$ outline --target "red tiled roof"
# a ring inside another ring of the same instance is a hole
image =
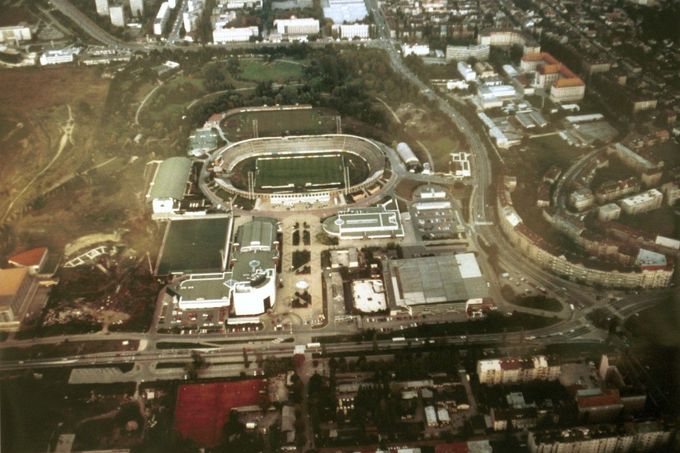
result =
[[[581,397],[577,398],[579,408],[587,408],[603,406],[615,405],[620,403],[620,399],[618,390],[612,389],[611,390],[607,390],[605,394],[601,395]]]
[[[12,256],[8,259],[8,262],[16,266],[23,267],[37,266],[40,265],[48,251],[47,247],[39,247],[16,254]]]

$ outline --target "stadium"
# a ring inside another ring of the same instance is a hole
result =
[[[272,204],[316,203],[326,203],[342,195],[377,188],[385,172],[387,159],[379,146],[371,141],[357,136],[342,134],[258,138],[246,140],[228,145],[214,153],[207,167],[206,183],[203,187],[219,198],[224,199],[239,196],[250,199],[259,198]]]

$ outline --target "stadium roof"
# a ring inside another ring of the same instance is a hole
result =
[[[192,165],[191,160],[185,157],[172,157],[162,162],[159,166],[155,174],[146,198],[153,199],[164,199],[169,198],[179,200],[183,198],[190,173]]]
[[[390,261],[389,266],[391,281],[391,295],[397,305],[406,306],[450,302],[466,301],[470,299],[487,297],[489,292],[473,253],[415,258]]]

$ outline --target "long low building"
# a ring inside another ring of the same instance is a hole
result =
[[[474,254],[470,253],[461,254],[390,260],[386,267],[386,283],[389,287],[389,294],[392,306],[409,309],[413,306],[460,302],[464,303],[471,299],[480,299],[488,296],[488,288]]]
[[[384,204],[372,207],[350,208],[340,212],[338,214],[327,219],[323,223],[323,228],[326,233],[342,240],[363,239],[400,238],[404,237],[404,232],[399,211],[397,207],[387,207],[395,202],[391,200]]]
[[[161,162],[158,166],[155,173],[146,196],[147,201],[151,203],[154,218],[168,217],[179,210],[181,202],[185,195],[191,170],[192,164],[190,159],[183,157],[172,157]]]

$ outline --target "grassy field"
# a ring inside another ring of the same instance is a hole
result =
[[[241,70],[240,79],[256,82],[270,81],[278,83],[283,83],[292,80],[296,80],[302,78],[304,66],[303,64],[290,61],[276,61],[269,63],[256,59],[246,59],[241,61]]]
[[[300,189],[308,186],[325,187],[342,185],[344,164],[342,155],[332,154],[334,155],[324,154],[325,155],[297,156],[289,158],[257,158],[256,183],[257,188],[267,188],[287,186],[291,184]]]
[[[530,157],[535,163],[541,173],[545,171],[552,165],[557,165],[566,168],[578,157],[587,152],[587,150],[570,146],[556,134],[547,136],[534,138],[529,141],[529,147]]]
[[[332,133],[336,132],[336,123],[335,116],[329,112],[321,109],[301,109],[299,110],[284,110],[239,112],[226,118],[222,126],[226,136],[231,141],[238,141],[254,137],[253,121],[257,121],[258,137]]]

